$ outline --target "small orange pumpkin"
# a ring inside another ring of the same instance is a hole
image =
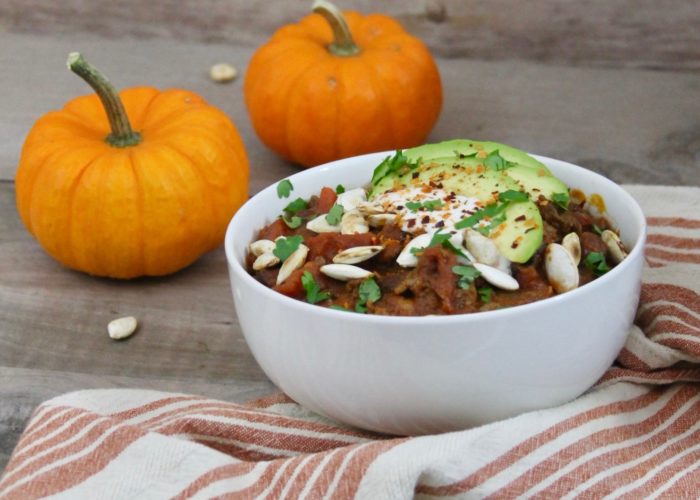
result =
[[[282,27],[254,55],[248,67],[244,85],[245,101],[256,133],[266,145],[288,160],[307,166],[368,152],[410,147],[423,143],[438,118],[442,103],[441,81],[435,62],[422,42],[404,31],[397,21],[384,15],[375,14],[364,16],[354,12],[342,13],[331,4],[323,0],[316,0],[313,13],[299,23]]]
[[[99,276],[125,278],[172,273],[194,262],[198,257],[221,244],[229,220],[247,197],[249,169],[246,152],[237,130],[225,114],[192,92],[174,89],[162,91],[149,87],[134,87],[118,93],[101,74],[78,54],[70,54],[68,67],[88,82],[98,93],[79,97],[67,103],[62,110],[49,112],[35,123],[24,144],[16,177],[17,208],[25,225],[49,254],[65,266]]]

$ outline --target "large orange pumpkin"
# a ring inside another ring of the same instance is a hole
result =
[[[186,266],[221,243],[230,218],[247,197],[249,169],[246,152],[236,128],[223,113],[192,92],[177,89],[162,91],[149,87],[135,87],[117,93],[107,80],[78,54],[71,54],[68,65],[98,92],[69,101],[62,110],[47,113],[35,123],[24,144],[16,177],[16,194],[18,211],[25,225],[49,254],[66,266],[95,275],[119,278],[169,274]]]
[[[282,27],[254,55],[247,70],[244,89],[246,103],[255,131],[264,143],[283,157],[307,167],[340,158],[368,152],[409,147],[423,143],[438,118],[442,103],[441,81],[434,60],[422,42],[404,31],[398,22],[388,16],[376,14],[364,16],[354,12],[340,13],[333,5],[322,0],[316,2],[313,13],[296,24]]]

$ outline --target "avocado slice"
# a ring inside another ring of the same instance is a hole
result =
[[[541,196],[552,201],[554,194],[559,195],[557,202],[568,206],[569,194],[568,187],[561,181],[555,177],[544,175],[541,170],[527,166],[516,164],[506,170],[507,175],[517,181],[523,191],[528,192],[533,200],[537,200]]]
[[[459,158],[452,157],[423,161],[414,169],[406,171],[398,175],[394,174],[386,176],[375,185],[370,197],[397,187],[430,184],[441,187],[446,191],[476,198],[485,205],[496,202],[499,194],[509,190],[520,191],[520,184],[504,172],[485,168],[482,159],[474,158]],[[492,229],[489,235],[494,241],[503,255],[513,262],[524,263],[537,251],[543,240],[543,224],[537,205],[530,200],[508,204],[503,222]]]
[[[537,206],[533,201],[510,203],[505,212],[506,220],[488,235],[496,244],[501,254],[513,262],[520,263],[527,262],[542,244],[543,238],[543,222]]]
[[[422,161],[416,169],[410,170],[400,175],[389,175],[383,178],[373,187],[370,198],[396,187],[429,184],[440,186],[447,192],[453,192],[475,198],[485,204],[491,203],[497,199],[499,192],[510,190],[520,190],[520,185],[503,171],[498,171],[485,168],[481,159],[473,158],[440,158],[434,160]]]
[[[466,139],[455,139],[437,143],[424,145],[404,150],[405,156],[411,161],[417,161],[419,158],[425,161],[437,158],[457,158],[481,153],[487,155],[497,150],[500,156],[509,162],[515,163],[519,165],[531,167],[537,172],[541,170],[548,176],[552,175],[550,170],[542,163],[523,151],[508,145],[500,143],[488,141],[477,141]]]

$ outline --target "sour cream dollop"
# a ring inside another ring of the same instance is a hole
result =
[[[456,223],[484,207],[478,199],[447,192],[442,189],[427,189],[423,187],[408,187],[389,191],[377,195],[371,202],[382,207],[385,213],[394,213],[399,215],[402,230],[408,233],[446,231],[453,229]]]

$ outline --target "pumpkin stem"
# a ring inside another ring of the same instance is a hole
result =
[[[311,10],[323,16],[329,24],[333,32],[334,40],[328,47],[332,54],[339,56],[352,56],[360,52],[359,47],[355,44],[346,21],[341,11],[333,4],[325,0],[315,0]]]
[[[105,109],[112,131],[106,138],[106,142],[115,147],[126,147],[135,145],[141,142],[141,135],[137,132],[133,131],[124,107],[117,91],[101,72],[85,60],[80,53],[74,52],[68,55],[67,65],[70,70],[79,76],[95,90]]]

